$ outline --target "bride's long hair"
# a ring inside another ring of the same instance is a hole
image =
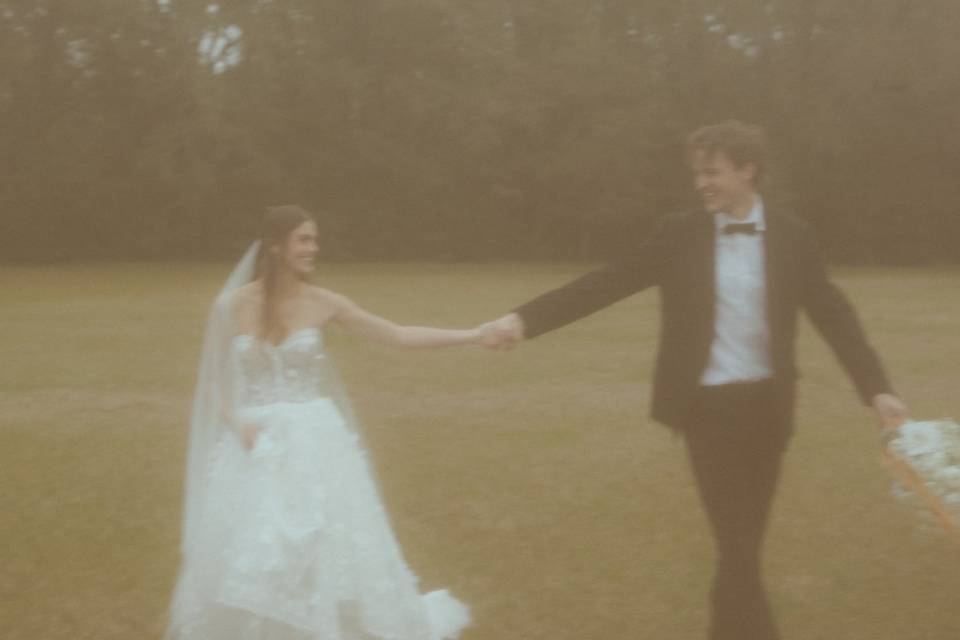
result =
[[[257,260],[256,278],[262,280],[262,301],[261,318],[258,334],[261,339],[266,340],[273,336],[283,336],[287,330],[279,316],[277,301],[277,283],[284,258],[287,242],[292,232],[306,222],[316,222],[316,216],[299,205],[290,204],[270,207],[266,210],[263,220],[263,228],[259,253]],[[307,276],[301,276],[302,280],[307,281]]]

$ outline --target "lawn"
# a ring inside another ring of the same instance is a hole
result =
[[[463,640],[611,640],[617,638],[691,639],[703,634],[713,551],[679,441],[646,417],[657,320],[656,295],[650,291],[507,354],[474,348],[426,352],[390,350],[331,330],[330,341],[355,403],[398,536],[425,589],[447,586],[473,607],[475,623]],[[176,572],[187,417],[206,306],[229,268],[218,264],[117,264],[0,268],[0,299],[4,320],[0,341],[0,549],[0,632],[6,640],[122,640],[160,637]],[[890,482],[880,463],[876,427],[822,341],[805,325],[801,338],[799,430],[789,452],[768,538],[766,573],[785,640],[956,640],[960,626],[960,548],[891,497]],[[853,299],[901,394],[919,418],[960,417],[960,269],[838,269],[836,279]],[[486,320],[588,268],[583,265],[365,265],[322,265],[317,280],[377,312],[404,323],[467,326]]]

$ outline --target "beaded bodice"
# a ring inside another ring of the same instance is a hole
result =
[[[328,366],[321,333],[316,327],[309,327],[295,332],[280,344],[274,345],[247,334],[234,336],[231,347],[235,375],[236,403],[239,408],[256,407],[281,402],[303,402],[328,397],[330,391]]]

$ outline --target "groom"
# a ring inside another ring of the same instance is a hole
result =
[[[907,407],[895,396],[879,359],[869,344],[849,300],[828,280],[810,229],[805,223],[765,205],[758,188],[764,171],[764,135],[760,128],[732,121],[700,128],[687,138],[687,151],[695,188],[702,200],[702,210],[666,217],[652,236],[637,247],[630,258],[608,265],[531,301],[485,327],[485,345],[503,349],[570,323],[650,286],[658,286],[661,300],[661,333],[653,386],[652,417],[684,435],[689,460],[716,544],[718,556],[712,594],[712,613],[709,637],[713,640],[770,640],[779,638],[761,579],[760,550],[779,476],[781,461],[792,431],[796,373],[794,348],[798,313],[803,308],[852,379],[863,402],[874,409],[882,426],[897,427],[907,416]]]

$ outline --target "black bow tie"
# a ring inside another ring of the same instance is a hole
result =
[[[754,235],[759,231],[757,228],[755,223],[734,223],[725,225],[722,229],[724,235],[739,234]]]

